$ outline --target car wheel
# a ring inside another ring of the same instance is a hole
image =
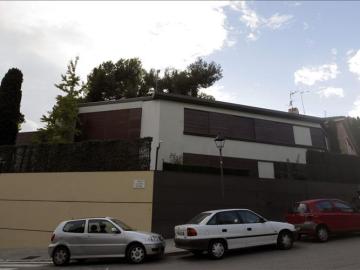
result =
[[[281,231],[278,236],[277,243],[278,248],[284,250],[286,250],[292,248],[294,239],[293,238],[293,234],[289,231]]]
[[[130,263],[135,264],[139,264],[144,262],[146,254],[145,250],[143,246],[139,244],[134,244],[130,246],[127,251],[127,258]]]
[[[54,265],[59,266],[63,266],[68,264],[70,260],[70,254],[69,250],[65,247],[57,247],[54,251],[52,255],[52,260],[54,264]]]
[[[216,259],[220,259],[224,257],[226,251],[226,247],[224,241],[220,240],[215,240],[210,243],[208,252],[211,258]]]
[[[316,231],[316,236],[318,241],[323,242],[324,242],[328,241],[329,237],[329,231],[326,226],[322,225],[318,227]]]

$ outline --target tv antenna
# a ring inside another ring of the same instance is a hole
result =
[[[293,96],[297,93],[299,92],[297,91],[290,91],[290,97],[289,108],[292,109],[293,109]]]
[[[311,91],[307,90],[303,90],[299,92],[301,97],[301,99],[303,110],[303,114],[305,115],[306,114],[305,109],[304,103],[303,100],[303,95],[304,93],[308,93]]]

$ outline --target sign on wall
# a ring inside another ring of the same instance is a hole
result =
[[[136,189],[145,189],[145,180],[135,179],[133,182],[133,188]]]

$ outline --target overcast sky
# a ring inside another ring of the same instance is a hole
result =
[[[51,109],[59,92],[53,85],[60,81],[60,75],[65,72],[68,61],[79,55],[79,73],[84,81],[94,67],[107,60],[116,61],[121,58],[138,57],[143,61],[145,68],[163,69],[167,67],[184,68],[198,57],[218,63],[223,67],[223,78],[204,92],[214,95],[217,100],[287,111],[290,91],[299,91],[293,96],[295,104],[303,114],[303,108],[300,97],[302,92],[306,114],[318,116],[328,116],[341,115],[360,116],[360,2],[291,1],[287,2],[266,1],[256,2],[189,2],[138,2],[18,2],[2,1],[0,5],[0,79],[12,66],[21,69],[24,75],[23,92],[21,111],[25,114],[26,122],[23,126],[22,131],[34,130],[41,126],[40,117]]]

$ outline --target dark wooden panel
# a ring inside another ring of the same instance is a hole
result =
[[[242,139],[255,139],[254,120],[250,118],[241,117],[237,116],[211,112],[209,115],[209,126],[210,130],[209,135],[215,136],[220,133],[227,138]]]
[[[205,111],[196,110],[184,108],[184,132],[187,133],[202,135],[209,135],[209,113]]]
[[[259,119],[255,119],[255,128],[256,140],[260,142],[278,143],[283,144],[295,144],[294,137],[293,126],[290,124],[282,123]]]
[[[248,171],[250,173],[247,175],[254,177],[258,177],[258,164],[257,160],[246,159],[229,157],[223,157],[223,164],[224,168]],[[219,168],[220,164],[219,160],[219,156],[205,155],[196,154],[188,153],[183,153],[183,164],[186,165],[197,166],[212,167]]]
[[[80,123],[81,123],[82,135],[80,140],[102,140],[125,139],[135,139],[140,138],[141,122],[141,118],[142,108],[137,108],[135,109],[129,109],[109,111],[89,113],[83,113],[79,115]]]
[[[322,129],[320,128],[310,128],[311,139],[312,141],[312,146],[322,148],[326,148],[326,142],[325,135]]]

